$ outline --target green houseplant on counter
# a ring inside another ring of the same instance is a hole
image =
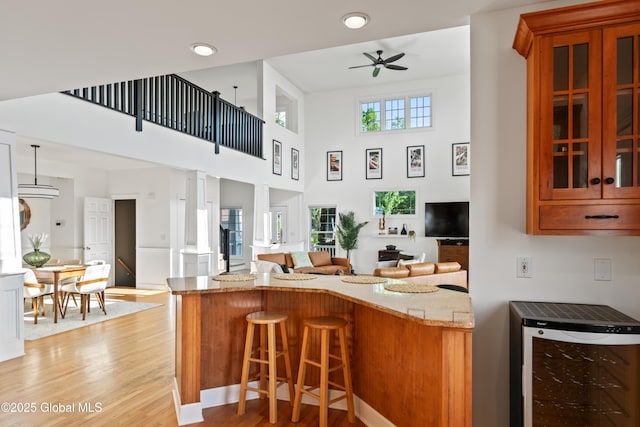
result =
[[[351,211],[344,213],[339,213],[339,223],[337,226],[337,236],[339,244],[346,252],[346,256],[350,261],[350,251],[357,248],[358,236],[361,228],[365,226],[368,222],[357,223],[355,219],[355,215],[353,211]]]
[[[40,233],[35,235],[29,235],[28,238],[33,248],[33,251],[28,253],[23,256],[23,259],[27,264],[37,268],[43,266],[50,258],[50,254],[47,253],[40,250],[42,244],[46,241],[48,237],[46,233]]]

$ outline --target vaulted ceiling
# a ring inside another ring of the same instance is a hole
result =
[[[401,51],[407,53],[398,64],[410,67],[407,71],[382,71],[375,81],[383,83],[404,79],[411,80],[468,71],[469,63],[469,15],[548,0],[404,0],[400,1],[328,0],[317,2],[290,0],[249,2],[213,0],[191,0],[184,2],[161,0],[111,0],[107,2],[92,2],[84,0],[3,0],[0,5],[0,101],[75,88],[169,73],[190,74],[196,83],[208,89],[222,91],[224,99],[233,100],[233,85],[238,85],[239,100],[254,82],[242,79],[243,73],[251,73],[253,62],[263,58],[306,93],[369,84],[373,81],[370,67],[348,70],[349,66],[366,64],[368,60],[361,53],[383,49],[385,58]],[[361,30],[349,30],[342,25],[341,16],[354,11],[364,12],[370,16],[370,23]],[[189,47],[196,42],[204,42],[217,47],[217,53],[209,57],[197,57]],[[118,157],[108,157],[100,161],[105,168],[126,166]],[[42,157],[53,156],[64,149],[47,150],[47,141],[36,141],[43,145]],[[31,148],[24,142],[18,149],[18,156],[32,157]],[[236,72],[232,79],[224,72],[230,67]],[[96,154],[88,152],[86,162]]]
[[[184,2],[161,0],[114,0],[99,2],[80,0],[2,0],[0,8],[0,100],[59,91],[72,88],[170,73],[177,73],[353,44],[380,40],[468,24],[470,14],[539,2],[542,0],[404,0],[400,1],[330,0],[315,2],[292,0],[246,2],[215,0],[191,0]],[[351,30],[343,27],[340,17],[355,10],[370,15],[370,23],[361,30]],[[217,54],[205,58],[194,55],[189,48],[195,42],[209,43],[217,48]],[[358,64],[362,58],[353,57],[343,66]],[[315,68],[322,64],[307,64]],[[411,40],[403,40],[408,47]]]

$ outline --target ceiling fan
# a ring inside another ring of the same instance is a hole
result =
[[[377,77],[380,71],[380,66],[393,70],[407,70],[408,68],[403,66],[399,66],[391,63],[396,61],[403,57],[406,53],[400,53],[383,60],[381,56],[383,52],[381,49],[376,52],[379,58],[376,58],[370,54],[365,52],[362,54],[372,61],[371,64],[356,66],[349,67],[349,69],[359,68],[373,66],[374,68],[373,73],[373,77]]]

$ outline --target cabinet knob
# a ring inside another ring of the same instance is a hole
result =
[[[597,177],[591,180],[591,184],[593,185],[597,185],[601,183],[601,179]]]
[[[613,184],[615,181],[613,177],[608,177],[605,179],[605,183],[608,184]]]

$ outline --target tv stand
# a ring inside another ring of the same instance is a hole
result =
[[[459,263],[463,269],[468,271],[468,261],[469,239],[437,239],[438,247],[438,262],[448,262],[455,261]]]

